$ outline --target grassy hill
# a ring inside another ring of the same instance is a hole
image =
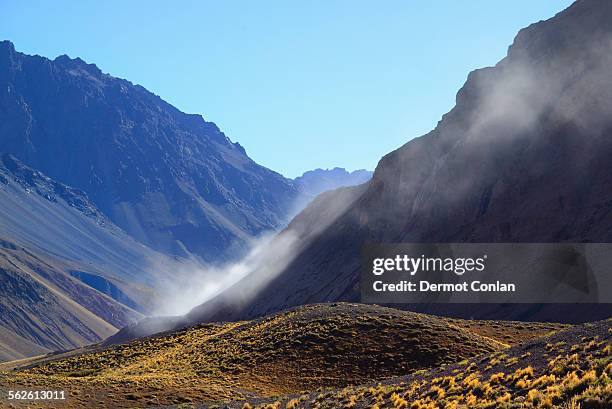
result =
[[[197,402],[214,402],[244,400],[295,394],[325,388],[340,388],[427,370],[461,361],[478,355],[488,356],[506,349],[509,344],[549,333],[562,327],[557,325],[453,320],[370,305],[338,303],[305,306],[252,321],[220,324],[206,324],[110,347],[92,347],[33,360],[4,365],[5,372],[0,372],[0,384],[18,388],[63,388],[71,393],[65,407],[101,406],[124,407],[142,407]]]
[[[321,409],[346,408],[367,408],[371,409],[392,408],[430,409],[439,408],[527,408],[602,409],[612,407],[612,319],[574,327],[500,351],[471,358],[452,365],[443,365],[431,371],[418,371],[410,375],[371,384],[340,389],[330,389],[314,393],[290,396],[269,400],[255,400],[248,402],[235,402],[225,406],[229,408],[317,408]]]

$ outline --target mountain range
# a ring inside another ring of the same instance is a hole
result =
[[[334,190],[342,187],[358,185],[368,182],[372,178],[373,172],[363,169],[361,169],[350,172],[343,168],[336,167],[331,169],[324,169],[318,168],[304,173],[300,176],[294,179],[296,185],[300,192],[310,199],[312,199],[325,191]]]
[[[0,238],[2,246],[0,321],[0,360],[20,358],[50,350],[72,348],[99,341],[146,315],[163,312],[195,276],[202,280],[209,267],[236,259],[249,249],[252,238],[285,225],[291,212],[298,211],[321,190],[361,182],[364,172],[348,173],[342,169],[309,171],[295,182],[254,163],[239,144],[231,142],[215,125],[198,115],[186,115],[143,88],[101,72],[95,65],[61,55],[54,60],[18,53],[11,42],[3,41],[0,45],[0,152]]]

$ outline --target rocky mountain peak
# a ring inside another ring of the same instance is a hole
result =
[[[204,120],[201,115],[184,113],[142,87],[101,72],[99,68],[80,59],[61,56],[54,60],[15,52],[10,59],[0,59],[0,103],[4,109],[6,126],[0,128],[0,145],[4,151],[14,155],[26,164],[43,172],[55,180],[86,192],[91,201],[116,224],[147,245],[173,255],[195,255],[209,261],[222,257],[238,256],[250,238],[281,226],[298,194],[293,182],[255,163],[240,145],[234,144],[214,123]]]

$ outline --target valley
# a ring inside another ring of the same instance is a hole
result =
[[[479,258],[374,257],[373,264],[363,262],[370,245],[472,243],[575,244],[612,243],[612,1],[578,0],[561,12],[520,30],[502,58],[492,66],[470,71],[450,110],[423,136],[407,135],[379,160],[375,170],[315,169],[291,179],[256,162],[216,124],[199,113],[185,113],[144,87],[107,73],[93,63],[63,55],[53,58],[19,52],[10,40],[0,42],[0,408],[339,409],[612,409],[612,304],[598,303],[611,287],[594,270],[607,272],[608,264],[586,252],[551,252],[541,274],[556,278],[542,284],[531,264],[519,263],[517,273],[500,265],[508,278],[455,277],[485,267],[486,253],[474,252]],[[291,108],[299,112],[312,96],[296,94],[266,114],[259,136],[273,147],[293,133],[276,134]],[[226,89],[232,110],[252,118],[260,99],[249,100],[235,80],[265,73],[241,68]],[[527,287],[517,280],[523,273],[537,295],[566,286],[581,297],[546,303],[522,303],[511,294]],[[372,305],[363,294],[363,270],[396,282],[375,281],[373,290],[406,293],[400,304]],[[355,101],[379,104],[372,94],[383,94],[385,103],[400,103],[401,84],[374,92],[358,80],[350,91]],[[408,125],[352,116],[358,127],[376,124],[367,142],[396,138],[389,129]],[[330,150],[313,142],[329,131],[320,126],[296,152],[270,152],[292,158]],[[326,107],[321,119],[305,113],[301,121],[316,125],[336,115],[335,98],[316,99],[314,105]],[[437,269],[457,282],[408,282],[391,275],[402,270],[435,281]],[[498,293],[473,303],[454,303],[449,294],[465,292]],[[359,137],[349,132],[335,136],[344,143],[338,161],[349,156]],[[423,97],[388,110],[419,115]],[[188,83],[201,104],[223,101]],[[417,291],[445,293],[428,303],[407,296]],[[189,50],[185,40],[185,55],[208,56],[206,50]],[[254,96],[273,94],[267,83]],[[244,113],[237,110],[243,98],[251,104]],[[404,84],[417,84],[418,78],[402,76]],[[376,61],[356,44],[361,58]],[[588,251],[608,254],[601,245]],[[515,252],[503,259],[517,263]]]

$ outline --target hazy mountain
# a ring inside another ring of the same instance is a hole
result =
[[[281,248],[288,239],[294,240],[284,255],[273,254],[274,260],[284,259],[280,269],[264,262],[255,272],[222,295],[194,310],[188,317],[189,321],[248,318],[306,303],[343,300],[359,300],[360,251],[365,242],[612,242],[612,31],[612,3],[604,0],[581,0],[549,20],[534,24],[519,32],[506,57],[494,66],[472,72],[457,95],[456,106],[426,135],[412,140],[380,160],[371,182],[364,186],[340,189],[320,196],[304,210],[275,241]],[[495,306],[422,305],[420,310],[480,317],[577,321],[606,317],[612,312],[609,305],[515,305]]]
[[[180,279],[174,269],[181,264],[181,260],[171,260],[139,243],[116,226],[101,213],[83,192],[60,183],[25,165],[10,154],[0,154],[0,236],[21,246],[32,252],[63,261],[68,266],[65,272],[116,299],[126,305],[141,312],[151,312],[156,303],[155,291],[163,287],[167,278]]]
[[[368,182],[371,178],[374,172],[363,169],[357,170],[350,172],[343,168],[336,167],[332,169],[317,169],[305,172],[303,175],[298,177],[293,180],[297,189],[300,194],[293,207],[291,216],[294,216],[305,208],[318,195],[325,192],[343,187],[359,185]]]
[[[197,254],[207,261],[233,257],[247,239],[264,231],[279,227],[285,220],[288,210],[298,195],[292,181],[253,162],[239,144],[231,142],[214,123],[205,121],[201,116],[185,114],[142,87],[103,73],[95,65],[63,55],[53,60],[16,52],[11,42],[0,42],[0,148],[60,182],[84,191],[96,206],[116,224],[138,240],[158,250],[177,255]]]
[[[111,335],[118,329],[143,317],[139,312],[150,313],[158,307],[159,295],[171,277],[173,282],[181,279],[176,269],[186,265],[188,261],[172,260],[143,246],[112,223],[92,204],[83,192],[60,183],[25,165],[9,154],[0,154],[0,360],[21,358],[57,349],[72,348],[103,339]]]
[[[362,184],[368,182],[371,178],[374,172],[363,169],[357,170],[350,172],[343,168],[336,167],[332,169],[317,169],[305,172],[303,175],[294,179],[297,188],[305,195],[311,199],[325,191],[336,189],[341,187],[352,186]]]

